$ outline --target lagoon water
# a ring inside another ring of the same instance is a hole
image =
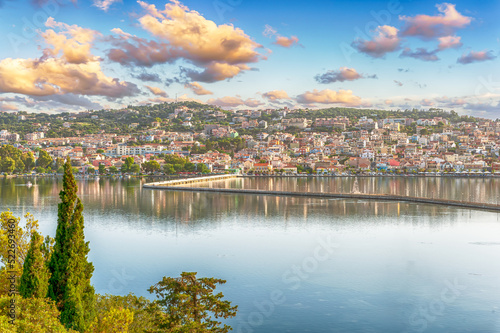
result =
[[[130,292],[149,297],[147,288],[165,276],[177,276],[183,271],[197,271],[199,276],[212,276],[225,279],[227,283],[220,288],[228,300],[239,306],[238,316],[228,321],[236,332],[427,332],[431,333],[460,332],[488,333],[500,332],[500,216],[496,213],[439,206],[377,201],[339,200],[227,194],[155,191],[142,189],[142,181],[137,179],[123,180],[101,179],[79,181],[79,194],[85,206],[86,239],[90,241],[90,259],[96,267],[92,281],[98,293],[126,294]],[[442,197],[496,203],[500,194],[500,179],[442,179],[384,177],[386,178],[358,178],[360,191]],[[62,179],[36,179],[32,188],[26,187],[23,179],[0,180],[0,210],[11,209],[17,216],[31,211],[39,221],[42,233],[55,236],[58,196]],[[353,179],[277,179],[247,179],[210,185],[244,188],[267,188],[302,191],[351,191]]]

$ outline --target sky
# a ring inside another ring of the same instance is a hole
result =
[[[500,0],[439,2],[408,0],[365,1],[219,0],[150,1],[102,0],[0,0],[0,111],[69,112],[115,108],[152,103],[193,100],[229,109],[300,108],[350,107],[394,110],[439,108],[491,119],[500,118],[500,70],[499,61],[500,39]]]

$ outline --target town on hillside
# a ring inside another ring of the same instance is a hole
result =
[[[106,110],[56,114],[17,112],[0,112],[0,173],[5,174],[36,174],[59,173],[66,158],[70,157],[75,172],[88,175],[123,174],[227,173],[232,172],[258,175],[281,174],[307,174],[336,175],[359,174],[413,174],[432,173],[437,174],[500,175],[500,121],[461,116],[453,111],[447,112],[440,109],[392,111],[340,108],[316,110],[291,110],[287,108],[259,110],[224,110],[213,106],[190,102],[135,106],[117,110]]]

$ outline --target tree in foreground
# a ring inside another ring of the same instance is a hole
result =
[[[223,284],[227,281],[214,278],[196,278],[196,272],[183,272],[180,278],[165,277],[159,282],[149,289],[149,293],[155,293],[157,298],[153,303],[152,310],[154,313],[154,322],[157,328],[149,332],[210,332],[225,333],[233,328],[225,324],[222,326],[220,321],[212,319],[235,317],[237,310],[237,306],[231,306],[230,302],[223,299],[224,295],[221,293],[213,294],[217,284]]]
[[[99,313],[90,327],[89,333],[103,333],[108,332],[112,333],[125,332],[129,332],[129,325],[133,322],[134,318],[133,312],[131,310],[123,308],[116,308],[114,307],[103,313]]]
[[[1,265],[0,270],[0,295],[5,295],[9,293],[10,283],[8,277],[10,276],[9,272],[15,272],[15,276],[21,276],[23,271],[23,267],[30,245],[30,240],[33,234],[38,228],[38,221],[34,218],[32,214],[28,213],[24,216],[25,220],[24,227],[21,223],[21,218],[14,216],[11,211],[5,211],[0,213],[0,261]],[[13,264],[10,259],[11,259],[9,250],[15,250],[16,255]],[[17,280],[16,288],[20,287]]]
[[[8,315],[10,308],[11,297],[4,296],[0,296],[0,332],[4,333],[15,332],[32,332],[71,333],[77,333],[71,329],[67,329],[59,322],[59,312],[53,302],[46,298],[23,298],[19,296],[15,296],[16,308],[16,318],[13,325],[8,322],[10,318]]]
[[[90,332],[95,332],[96,328],[99,333],[110,332],[125,332],[118,330],[128,324],[128,333],[143,333],[151,330],[154,326],[153,320],[154,314],[150,311],[151,301],[143,297],[138,297],[133,294],[129,294],[124,296],[120,296],[105,294],[107,295],[96,295],[96,316]],[[102,330],[107,324],[108,330]]]
[[[48,296],[54,301],[61,313],[61,321],[66,327],[81,332],[87,331],[95,317],[94,289],[90,282],[91,277],[94,270],[92,263],[88,262],[89,243],[84,241],[84,232],[83,205],[77,195],[78,188],[72,172],[71,164],[69,158],[64,165],[63,189],[60,193],[61,202],[58,206],[58,222],[54,247],[49,264],[50,274]]]
[[[46,298],[48,291],[48,281],[49,279],[48,262],[50,255],[50,238],[47,238],[45,242],[42,236],[36,231],[34,231],[31,238],[30,246],[23,265],[23,272],[20,281],[19,291],[21,296],[27,298],[31,297],[42,298]]]

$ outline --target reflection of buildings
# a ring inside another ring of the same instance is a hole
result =
[[[443,206],[414,205],[406,203],[348,200],[329,200],[309,198],[189,192],[142,190],[143,181],[136,179],[123,180],[108,178],[102,178],[98,180],[88,180],[78,181],[79,194],[85,206],[84,214],[106,220],[94,222],[108,224],[114,215],[127,216],[126,223],[148,227],[155,223],[163,223],[198,229],[205,225],[219,221],[225,216],[233,216],[236,223],[251,224],[256,215],[268,219],[277,219],[285,223],[294,217],[304,221],[318,220],[326,222],[348,216],[400,216],[404,218],[415,218],[415,223],[421,223],[423,216],[451,214],[462,210],[451,210]],[[447,198],[460,200],[461,198],[495,203],[500,194],[500,179],[470,178],[413,178],[391,177],[378,178],[358,177],[360,191],[368,193],[394,193],[412,196],[426,196],[433,192],[435,197]],[[0,180],[0,201],[2,210],[13,207],[27,207],[31,205],[36,208],[56,210],[63,179],[51,178],[39,178],[31,189],[15,184],[24,184],[24,180]],[[213,187],[258,188],[284,191],[347,192],[352,189],[352,178],[247,178],[213,183]]]

